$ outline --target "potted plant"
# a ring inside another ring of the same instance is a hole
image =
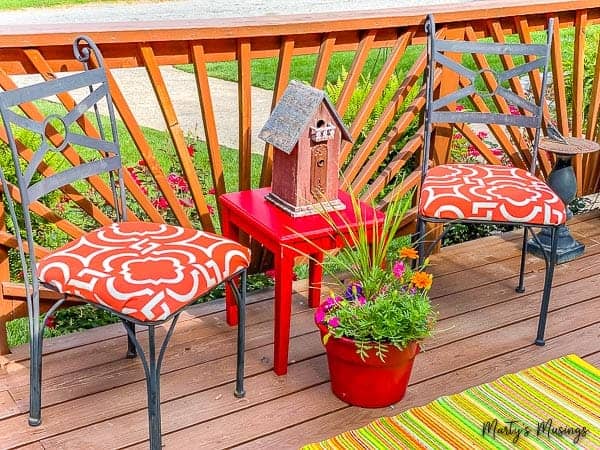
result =
[[[338,296],[332,291],[323,303],[315,311],[315,322],[319,328],[326,351],[330,373],[332,390],[339,398],[350,404],[363,407],[384,407],[401,400],[405,394],[414,359],[420,349],[419,342],[431,333],[435,320],[435,315],[428,296],[432,281],[432,275],[426,272],[427,260],[421,266],[417,266],[418,253],[412,247],[404,247],[398,250],[394,240],[408,206],[407,201],[397,200],[388,205],[382,224],[376,227],[371,238],[363,221],[359,221],[358,229],[346,237],[346,246],[339,253],[329,255],[337,267],[349,273],[349,281],[343,284]],[[355,216],[361,218],[361,209],[357,199],[353,199]],[[335,231],[340,231],[330,216],[336,213],[328,213],[327,219]]]

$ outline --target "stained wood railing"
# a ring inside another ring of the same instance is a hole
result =
[[[600,0],[557,1],[511,0],[346,13],[332,13],[324,17],[306,15],[208,21],[51,25],[0,29],[0,88],[7,90],[15,87],[12,75],[41,74],[44,79],[54,78],[57,72],[81,70],[72,56],[72,38],[85,33],[97,42],[110,69],[144,67],[154,90],[143,94],[156,97],[167,127],[174,162],[189,187],[191,207],[183,206],[169,180],[169,174],[161,164],[114,77],[110,80],[113,99],[128,134],[162,198],[160,205],[136,182],[135,174],[125,173],[131,201],[132,217],[160,222],[167,220],[212,231],[219,228],[207,199],[213,191],[216,197],[226,192],[224,169],[213,98],[219,93],[210,91],[207,64],[219,61],[237,61],[238,73],[239,161],[237,182],[230,190],[251,188],[252,152],[264,152],[259,177],[261,187],[271,183],[273,147],[252,148],[251,132],[264,124],[252,123],[251,64],[256,58],[278,57],[272,103],[273,107],[289,82],[293,58],[299,55],[316,54],[312,84],[320,89],[325,86],[331,60],[337,52],[353,52],[354,56],[336,102],[342,116],[352,106],[355,110],[348,126],[355,143],[345,143],[341,151],[343,187],[383,207],[396,195],[404,195],[419,184],[418,162],[422,145],[421,114],[425,105],[421,85],[426,61],[421,49],[424,43],[423,25],[426,11],[435,13],[439,32],[450,38],[478,39],[488,37],[499,42],[514,34],[529,42],[546,27],[548,17],[554,17],[557,25],[552,54],[553,88],[552,103],[547,113],[554,116],[561,133],[598,140],[598,120],[600,105],[600,59],[596,57],[598,42],[585,43],[600,20]],[[200,180],[175,109],[177,101],[170,93],[159,67],[176,64],[193,64],[198,98],[198,116],[202,118],[211,179]],[[108,220],[90,199],[111,202],[105,183],[99,178],[89,180],[93,196],[71,185],[62,191],[65,197],[76,204],[99,224]],[[493,126],[489,132],[506,150],[506,158],[516,166],[526,166],[529,156],[525,137]],[[600,190],[600,165],[598,153],[579,158],[575,165],[580,195]],[[357,103],[352,94],[363,88],[360,76],[374,69],[367,64],[369,55],[377,51],[386,57],[362,102]],[[7,249],[15,246],[0,212],[0,278],[9,279]],[[466,126],[458,131],[489,163],[500,164],[500,158],[487,149],[482,137]],[[433,165],[450,160],[451,131],[445,137],[441,132],[432,161]],[[59,218],[40,203],[37,208],[70,237],[82,233],[80,228]],[[401,82],[387,103],[380,101],[403,62],[415,60],[400,76]],[[573,30],[573,53],[565,53],[559,34],[566,29]],[[439,89],[453,89],[463,81],[442,76]],[[543,153],[540,176],[547,176],[552,162]],[[28,105],[22,112],[33,118],[40,115],[36,105]],[[64,156],[74,165],[79,159],[74,149],[67,149]],[[80,124],[91,137],[98,132],[83,118]],[[58,99],[69,110],[76,101],[67,95]],[[473,97],[474,107],[484,112],[491,106]],[[29,159],[31,152],[24,143],[22,158]],[[480,69],[488,66],[488,60],[475,60]],[[517,81],[511,86],[521,93],[525,88]],[[500,62],[508,68],[514,63],[507,57]],[[484,82],[492,88],[495,81],[484,75]],[[52,167],[40,166],[42,174],[51,173]],[[508,110],[507,104],[495,104],[496,109]],[[565,77],[565,66],[572,67],[570,77]],[[0,140],[7,141],[2,131]],[[406,220],[414,220],[414,212]],[[529,82],[538,83],[536,76]]]

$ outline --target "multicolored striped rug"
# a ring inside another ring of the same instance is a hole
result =
[[[496,449],[600,449],[600,370],[574,355],[569,355],[517,373],[503,376],[494,382],[474,387],[458,394],[440,398],[424,406],[410,409],[396,416],[381,418],[362,428],[344,433],[322,442],[304,446],[305,450],[326,449]]]

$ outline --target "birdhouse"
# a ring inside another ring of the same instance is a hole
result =
[[[339,182],[339,155],[342,139],[352,141],[350,136],[335,108],[324,92],[296,81],[291,81],[259,134],[259,138],[273,145],[274,149],[272,175],[272,189],[266,198],[295,217],[315,214],[324,209],[331,211],[345,208],[343,204],[338,198]]]

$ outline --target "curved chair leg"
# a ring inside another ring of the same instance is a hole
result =
[[[247,274],[246,269],[240,273],[240,284],[239,288],[233,280],[229,280],[228,282],[233,292],[237,304],[238,314],[237,354],[236,379],[236,384],[234,392],[235,397],[240,398],[245,397],[245,392],[243,384],[244,382],[245,333],[245,316],[246,296]]]
[[[127,359],[131,359],[136,357],[137,355],[137,351],[135,345],[130,336],[128,331],[127,335],[128,339],[128,343],[126,357]],[[123,320],[123,323],[126,328],[128,328],[131,333],[132,333],[134,337],[136,332],[135,327],[135,323],[131,322],[132,321]]]
[[[545,345],[544,335],[551,291],[552,286],[554,269],[556,262],[556,258],[558,239],[558,232],[556,227],[551,228],[551,248],[549,257],[546,261],[546,270],[542,300],[537,335],[535,342],[535,344],[541,346]]]
[[[30,426],[39,426],[41,423],[41,394],[42,366],[43,334],[46,323],[48,317],[52,316],[57,309],[64,303],[64,298],[55,303],[46,313],[44,321],[40,324],[39,315],[39,307],[35,308],[30,308],[30,316],[29,320],[30,332],[30,409],[28,422]],[[37,304],[40,304],[38,299]]]
[[[522,245],[521,258],[520,265],[519,280],[518,285],[515,290],[519,293],[525,293],[524,278],[525,264],[526,260],[527,252],[528,227],[524,227],[524,231]]]
[[[160,371],[165,351],[179,317],[179,313],[173,317],[172,322],[163,341],[157,356],[156,352],[155,325],[148,325],[148,351],[145,353],[135,335],[128,326],[125,327],[129,337],[135,346],[138,355],[140,356],[146,377],[147,392],[148,400],[148,410],[150,450],[160,450],[162,446],[161,421],[160,404]]]

